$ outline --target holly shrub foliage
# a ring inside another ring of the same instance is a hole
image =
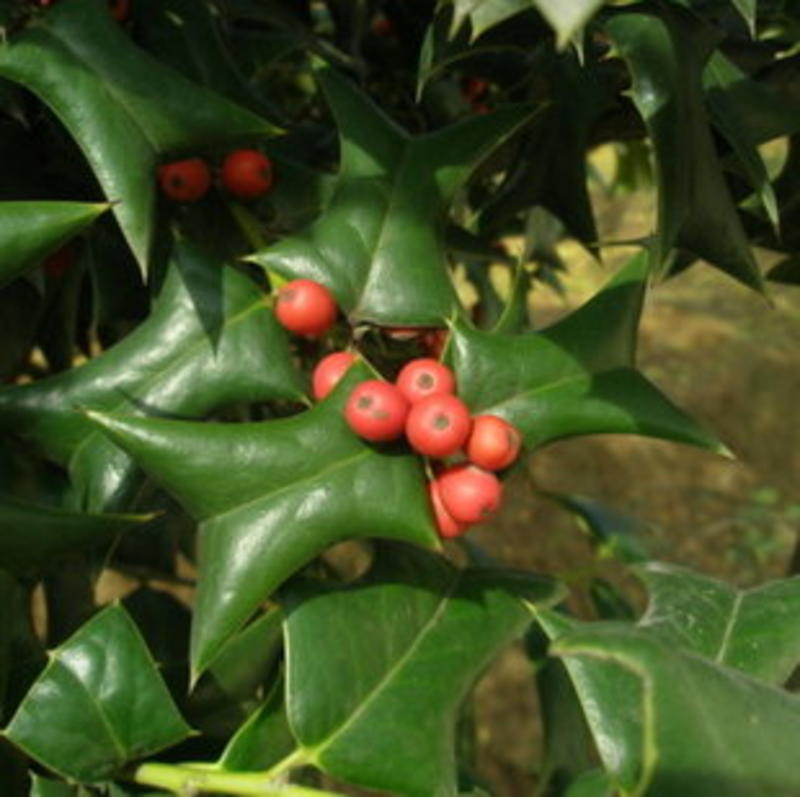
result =
[[[106,0],[2,0],[0,236],[0,641],[0,790],[5,795],[253,794],[322,795],[354,786],[410,797],[491,794],[469,756],[469,699],[475,680],[504,648],[523,635],[542,709],[544,753],[530,759],[542,795],[795,795],[800,793],[800,701],[783,687],[800,659],[800,582],[791,578],[744,591],[664,563],[650,562],[613,516],[589,500],[554,496],[585,521],[601,546],[632,566],[650,595],[641,618],[606,582],[592,584],[598,622],[581,621],[564,609],[568,588],[550,575],[514,571],[486,557],[469,539],[442,543],[425,488],[433,467],[404,443],[371,444],[355,436],[342,417],[348,394],[363,379],[392,378],[407,360],[425,353],[422,333],[445,330],[443,359],[455,372],[459,395],[473,414],[496,414],[520,429],[526,458],[553,440],[596,433],[642,434],[725,453],[724,444],[685,415],[636,366],[637,327],[648,284],[701,260],[764,292],[752,245],[783,254],[769,277],[799,281],[800,13],[792,0],[647,0],[636,4],[595,0],[138,0],[110,5]],[[602,253],[588,190],[587,151],[615,141],[623,164],[653,168],[658,213],[652,233],[596,296],[551,327],[534,328],[526,299],[539,281],[557,286],[565,265],[555,245],[570,236],[599,259]],[[301,277],[327,286],[341,310],[335,329],[316,340],[289,335],[276,321],[271,304],[280,285]],[[242,147],[267,155],[275,182],[261,198],[237,201],[219,181],[224,157]],[[158,190],[159,166],[197,157],[209,164],[215,185],[200,200],[180,204]],[[356,362],[329,396],[312,403],[308,377],[320,358],[339,348],[357,352]],[[97,606],[94,583],[103,567],[135,576],[142,586],[120,602]],[[349,577],[325,551],[345,539],[366,565]],[[780,137],[789,143],[780,173],[768,173],[759,146]],[[32,622],[32,595],[43,593],[47,625]],[[467,282],[479,296],[473,308],[459,301]],[[192,585],[193,613],[174,597]],[[505,272],[507,292],[490,278],[490,265]]]

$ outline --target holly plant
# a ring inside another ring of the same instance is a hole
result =
[[[642,582],[647,608],[595,573],[576,583],[499,560],[476,543],[470,529],[492,520],[539,448],[566,438],[603,433],[644,435],[730,457],[724,442],[676,406],[636,365],[638,327],[647,292],[682,269],[714,267],[762,294],[769,279],[799,282],[800,130],[798,8],[788,0],[643,0],[639,3],[472,0],[1,0],[0,133],[5,157],[0,198],[0,792],[37,797],[221,794],[310,797],[365,793],[420,797],[511,795],[482,772],[475,754],[474,686],[510,645],[527,653],[530,688],[539,692],[541,751],[529,750],[538,795],[798,795],[799,701],[787,686],[800,658],[800,582],[791,576],[747,591],[647,556],[632,524],[588,498],[549,495],[588,529],[600,556],[614,557]],[[560,244],[569,238],[600,264],[618,250],[598,235],[587,154],[607,144],[651,183],[658,201],[651,234],[625,243],[628,257],[593,297],[548,325],[531,316],[531,295],[560,286],[571,267]],[[764,143],[784,141],[784,164],[766,167]],[[777,265],[764,276],[752,251],[755,245],[773,252]]]

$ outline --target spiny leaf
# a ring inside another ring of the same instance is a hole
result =
[[[306,758],[328,773],[371,788],[416,797],[455,794],[454,728],[459,704],[481,671],[527,624],[522,599],[548,606],[563,595],[555,582],[542,577],[499,570],[458,569],[440,557],[405,546],[380,545],[370,573],[356,583],[344,587],[305,580],[292,581],[280,598],[286,612],[287,700],[290,724]]]
[[[57,556],[73,550],[111,542],[120,532],[152,519],[152,515],[95,515],[78,513],[20,500],[9,496],[0,496],[0,528],[4,529],[0,537],[0,562],[4,568],[17,572],[49,564]]]
[[[67,4],[57,4],[31,22],[27,29],[0,48],[0,75],[33,91],[52,109],[76,140],[95,173],[108,199],[117,202],[113,210],[144,275],[147,265],[154,223],[156,161],[170,152],[196,153],[200,149],[240,137],[263,136],[275,131],[267,121],[192,82],[153,59],[136,46],[110,15],[103,0],[72,0]]]
[[[647,630],[615,622],[578,626],[554,642],[551,653],[564,657],[584,706],[602,758],[626,794],[678,794],[698,797],[714,793],[739,796],[794,794],[800,789],[800,776],[791,756],[800,738],[800,698],[697,655],[691,654]],[[621,769],[623,760],[632,766]]]
[[[295,571],[335,542],[352,537],[381,537],[405,540],[433,547],[438,545],[425,493],[421,459],[407,452],[368,445],[354,434],[343,419],[343,406],[354,385],[371,374],[362,362],[354,366],[330,396],[310,410],[285,419],[256,423],[208,424],[93,414],[92,418],[200,521],[198,594],[192,632],[192,660],[195,676],[206,668],[223,643],[251,616],[263,600]]]
[[[455,323],[448,352],[456,372],[460,395],[474,413],[495,414],[507,419],[519,429],[531,449],[564,437],[601,433],[635,433],[693,444],[723,452],[723,446],[677,409],[634,367],[635,339],[648,273],[648,259],[645,253],[636,256],[601,292],[579,310],[542,332],[516,335],[491,334],[470,328],[464,321]]]
[[[509,107],[422,136],[410,137],[350,82],[328,67],[318,68],[318,79],[339,127],[342,166],[330,201],[322,216],[305,231],[286,238],[252,256],[252,261],[287,278],[310,278],[327,285],[351,319],[395,326],[436,326],[453,314],[457,301],[448,271],[444,236],[446,211],[456,192],[477,165],[519,128],[529,114],[529,108]]]
[[[189,735],[190,730],[179,714],[136,627],[122,607],[113,605],[98,613],[50,655],[50,661],[16,712],[5,732],[7,737],[34,759],[59,775],[85,783],[98,782],[111,776],[130,760],[146,756],[180,741]]]
[[[756,290],[763,290],[762,281],[742,225],[724,178],[711,134],[703,95],[702,74],[715,42],[713,34],[697,18],[680,8],[664,6],[657,12],[631,10],[611,16],[605,26],[633,75],[632,93],[634,102],[648,129],[655,152],[658,187],[658,224],[653,245],[655,270],[668,268],[671,251],[678,246],[706,260]]]
[[[0,287],[6,284],[43,261],[46,257],[75,236],[108,209],[108,205],[71,202],[0,202],[0,250],[2,254],[0,261]]]
[[[655,562],[640,567],[637,571],[647,587],[650,599],[647,611],[640,621],[640,626],[663,638],[666,642],[775,685],[784,684],[800,660],[800,629],[796,620],[800,609],[800,577],[777,580],[749,590],[739,590],[728,584],[674,565]]]
[[[453,19],[451,29],[451,35],[458,31],[467,18],[470,22],[471,37],[473,40],[489,29],[517,14],[535,7],[553,29],[557,37],[557,45],[560,49],[570,42],[603,4],[605,0],[529,0],[451,0],[453,7]]]
[[[237,402],[277,398],[302,400],[301,380],[290,359],[287,338],[254,284],[234,269],[212,262],[188,244],[178,243],[164,286],[150,317],[122,341],[83,366],[37,382],[0,391],[0,427],[37,445],[53,460],[68,466],[84,505],[94,509],[119,505],[127,497],[135,470],[128,457],[104,438],[79,410],[88,407],[108,411],[177,413],[200,416],[215,408]]]

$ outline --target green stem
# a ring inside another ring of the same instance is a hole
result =
[[[132,780],[139,784],[165,789],[177,795],[193,795],[199,792],[213,792],[235,795],[266,797],[342,797],[339,794],[298,785],[275,782],[276,771],[286,771],[290,759],[286,759],[287,767],[278,766],[267,772],[247,773],[226,772],[212,769],[195,768],[191,765],[174,765],[158,763],[146,763],[139,766],[132,775]],[[302,763],[298,758],[291,756],[291,763],[295,765]]]

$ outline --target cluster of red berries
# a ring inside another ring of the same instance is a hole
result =
[[[248,200],[258,199],[269,191],[273,183],[273,165],[271,160],[259,150],[251,149],[238,149],[229,153],[223,161],[220,170],[220,180],[223,187],[229,194],[239,199]],[[207,162],[198,156],[164,164],[159,167],[158,178],[161,189],[165,195],[171,199],[182,202],[194,202],[204,197],[212,185],[212,171]]]
[[[417,358],[405,364],[393,384],[379,379],[367,380],[356,386],[346,401],[344,416],[350,428],[362,438],[375,443],[395,441],[404,436],[415,452],[435,460],[446,460],[463,451],[468,460],[440,470],[429,484],[429,495],[438,530],[442,537],[453,538],[463,533],[471,525],[484,520],[499,507],[502,496],[502,485],[494,472],[508,467],[518,456],[522,440],[518,430],[502,418],[492,415],[472,416],[464,403],[455,395],[456,385],[454,374],[446,365],[433,358]],[[301,335],[317,337],[325,333],[335,322],[338,310],[335,300],[327,288],[316,282],[303,279],[288,283],[279,289],[275,304],[276,319],[287,329]],[[321,400],[330,393],[356,359],[352,352],[339,351],[326,356],[317,365],[311,378],[314,399]]]

